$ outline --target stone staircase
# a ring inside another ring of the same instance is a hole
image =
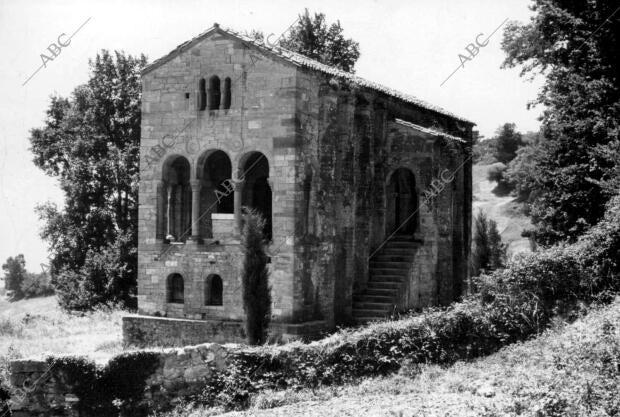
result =
[[[414,239],[410,236],[394,236],[370,259],[368,287],[360,293],[354,294],[352,315],[353,321],[360,324],[370,321],[384,319],[393,311],[399,297],[404,288],[405,279],[414,257],[416,250],[420,245],[420,241]]]

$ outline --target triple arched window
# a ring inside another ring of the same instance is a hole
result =
[[[221,86],[221,79],[216,75],[214,75],[208,79],[208,87],[207,82],[204,78],[199,79],[198,98],[198,108],[200,111],[209,110],[209,111],[222,109],[227,110],[231,108],[232,92],[232,84],[230,76],[224,79],[223,93]]]

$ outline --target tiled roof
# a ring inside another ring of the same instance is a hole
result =
[[[400,100],[437,113],[448,116],[463,122],[474,124],[474,122],[459,116],[444,109],[424,101],[412,95],[406,94],[334,67],[326,65],[298,53],[257,41],[236,31],[229,29],[223,29],[216,23],[214,26],[194,38],[179,45],[168,54],[158,59],[143,69],[142,74],[147,73],[171,59],[178,54],[216,31],[223,33],[236,38],[262,51],[267,52],[283,59],[286,61],[295,65],[317,71],[347,80],[357,85],[382,93]]]
[[[468,142],[462,138],[452,135],[446,133],[441,131],[426,127],[421,126],[401,119],[396,118],[395,121],[396,123],[422,132],[428,134],[435,136],[440,136],[452,140],[464,143]]]

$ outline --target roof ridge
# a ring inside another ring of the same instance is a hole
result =
[[[394,89],[332,66],[327,65],[304,55],[278,46],[273,46],[260,42],[233,29],[221,27],[217,22],[214,25],[195,37],[179,45],[168,54],[154,61],[143,69],[141,73],[143,75],[165,62],[174,54],[182,51],[185,47],[215,31],[219,31],[244,41],[259,49],[275,55],[297,66],[304,67],[325,73],[337,77],[346,79],[360,86],[383,93],[387,95],[406,102],[443,115],[468,123],[475,124],[475,123],[440,107],[427,102],[415,96]]]
[[[417,130],[430,135],[444,137],[451,140],[457,141],[463,143],[467,143],[467,141],[462,138],[442,131],[435,128],[427,127],[422,126],[399,118],[394,118],[395,123]]]

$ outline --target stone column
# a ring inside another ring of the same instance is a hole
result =
[[[173,189],[174,187],[172,184],[168,184],[166,191],[167,195],[166,196],[166,212],[167,210],[166,217],[167,215],[166,222],[166,227],[165,238],[168,239],[171,234],[171,222],[172,208],[171,206]]]
[[[242,206],[242,197],[245,180],[243,176],[242,178],[232,179],[235,185],[234,198],[234,210],[235,228],[234,233],[237,237],[241,235],[242,225],[242,214],[241,210]]]
[[[165,194],[165,186],[163,181],[157,181],[156,186],[156,200],[155,209],[156,229],[155,238],[162,241],[165,237],[165,226],[164,221],[165,215],[164,211],[166,198]]]
[[[200,237],[200,229],[199,225],[200,209],[200,192],[202,184],[200,180],[191,180],[190,184],[192,192],[191,222],[191,240],[198,240]]]

